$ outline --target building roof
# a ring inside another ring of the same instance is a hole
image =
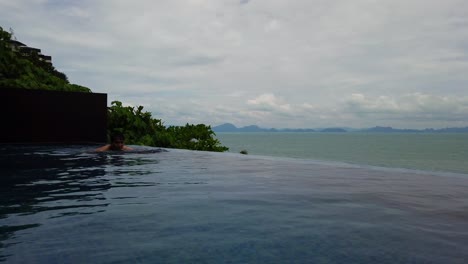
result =
[[[16,40],[11,40],[7,41],[11,44],[12,44],[16,46],[27,46],[25,44],[20,42]]]
[[[40,49],[26,46],[23,46],[19,48],[22,50],[26,50],[40,52],[42,51]]]

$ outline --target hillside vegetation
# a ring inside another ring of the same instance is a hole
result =
[[[38,55],[33,53],[31,56],[23,56],[19,53],[11,50],[9,42],[11,39],[11,34],[5,31],[0,26],[0,88],[12,88],[35,89],[82,92],[92,92],[89,88],[70,83],[66,75],[56,70],[52,64],[44,61],[40,60]]]

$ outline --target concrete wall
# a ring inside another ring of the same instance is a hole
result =
[[[9,89],[0,88],[0,114],[1,116],[0,143],[61,143],[72,144],[95,143],[106,143],[107,115],[107,94],[49,91],[43,90]]]

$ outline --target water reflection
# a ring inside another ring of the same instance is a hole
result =
[[[218,153],[172,150],[166,155],[87,153],[83,150],[24,149],[15,151],[0,149],[1,177],[0,252],[0,259],[15,263],[125,263],[129,262],[162,263],[217,263],[229,261],[235,263],[316,263],[461,263],[468,258],[466,209],[468,204],[468,181],[465,176],[454,177],[345,165],[332,166],[314,162]]]
[[[2,241],[6,241],[10,238],[13,237],[15,232],[18,231],[27,229],[37,227],[40,225],[38,224],[29,224],[25,225],[7,226],[0,226],[0,249],[5,248],[10,245],[16,244],[14,243],[5,243]],[[0,262],[6,261],[6,259],[11,255],[4,255],[0,250]]]
[[[137,175],[147,175],[152,173],[146,164],[157,164],[157,160],[145,158],[137,155],[130,155],[86,152],[87,148],[79,147],[65,148],[49,147],[4,146],[0,147],[0,167],[1,171],[0,184],[0,249],[10,245],[2,242],[11,240],[17,231],[38,227],[42,224],[37,219],[43,218],[47,219],[82,214],[92,214],[103,212],[110,203],[106,201],[105,192],[114,187],[127,187],[148,186],[155,185],[148,182],[133,182],[130,177]],[[26,223],[17,223],[10,219],[19,214]],[[0,254],[0,260],[6,258]],[[40,213],[41,217],[37,217]]]

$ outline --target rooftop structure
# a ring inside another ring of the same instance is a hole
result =
[[[52,64],[52,57],[47,55],[42,54],[40,49],[36,48],[30,47],[21,42],[14,40],[10,40],[9,42],[10,48],[13,52],[17,52],[18,53],[22,56],[24,57],[28,57],[33,55],[37,55],[39,58],[39,60]]]

